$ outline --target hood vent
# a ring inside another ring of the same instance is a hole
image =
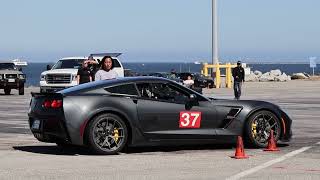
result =
[[[225,118],[229,119],[233,119],[240,113],[241,109],[242,108],[232,108],[227,115],[227,117]]]
[[[240,112],[241,110],[241,108],[233,108],[235,107],[231,108],[229,112],[225,118],[224,120],[219,127],[221,128],[225,128],[224,129],[228,127]]]

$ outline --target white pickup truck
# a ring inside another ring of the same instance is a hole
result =
[[[60,90],[77,85],[78,85],[77,80],[77,75],[78,69],[81,65],[83,61],[88,59],[88,57],[67,57],[59,60],[52,68],[48,65],[47,67],[47,71],[42,72],[40,78],[40,91],[41,93],[50,92],[54,92]],[[97,63],[99,63],[104,56],[111,56],[113,60],[114,65],[114,69],[118,74],[119,77],[124,77],[124,69],[121,62],[120,62],[118,58],[121,54],[122,53],[101,53],[97,54],[91,54]]]

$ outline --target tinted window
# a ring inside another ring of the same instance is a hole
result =
[[[112,58],[114,67],[121,67],[119,61],[117,59],[113,59]]]
[[[17,69],[17,67],[13,64],[15,63],[0,63],[0,69]]]
[[[142,97],[151,99],[158,100],[166,101],[176,103],[185,103],[188,99],[188,94],[178,89],[173,86],[167,84],[161,83],[140,83],[142,84],[137,84],[138,89]]]
[[[138,94],[136,89],[134,85],[135,84],[124,84],[126,85],[121,85],[105,88],[106,91],[110,93],[119,94],[129,95],[133,95],[137,96]]]
[[[54,69],[79,69],[77,68],[81,67],[81,65],[84,60],[85,59],[71,59],[67,60],[60,60],[51,68]]]

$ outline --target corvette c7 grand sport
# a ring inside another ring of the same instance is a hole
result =
[[[235,143],[237,135],[243,136],[247,145],[258,147],[265,147],[269,136],[272,129],[276,141],[289,141],[292,135],[291,128],[292,119],[276,105],[262,101],[236,100],[227,100],[208,98],[171,80],[154,77],[131,77],[112,80],[98,81],[84,84],[53,93],[33,93],[28,114],[30,128],[35,137],[40,141],[57,143],[62,146],[68,144],[79,145],[88,147],[96,154],[116,154],[126,146],[146,146],[200,144],[225,143]]]

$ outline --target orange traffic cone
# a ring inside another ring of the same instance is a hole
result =
[[[268,145],[266,149],[263,150],[265,151],[281,151],[277,148],[276,143],[274,139],[273,131],[272,129],[268,140]]]
[[[239,159],[244,159],[249,158],[249,157],[245,155],[243,143],[242,138],[243,137],[239,136],[237,138],[237,145],[235,153],[235,156],[232,156],[232,158]]]

